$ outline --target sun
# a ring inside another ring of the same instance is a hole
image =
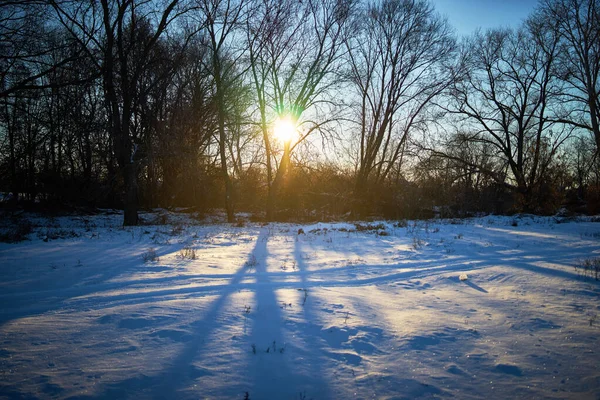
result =
[[[282,142],[285,143],[289,143],[295,134],[297,129],[295,124],[289,116],[285,117],[280,117],[275,120],[274,125],[274,136]]]

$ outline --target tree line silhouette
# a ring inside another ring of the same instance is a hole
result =
[[[378,215],[392,218],[467,215],[477,212],[528,212],[550,214],[563,207],[579,212],[600,213],[600,6],[596,0],[540,0],[532,14],[517,27],[478,31],[469,37],[458,37],[449,22],[427,0],[20,0],[0,2],[0,189],[3,207],[123,207],[125,225],[138,225],[140,208],[181,207],[203,211],[223,207],[229,221],[235,221],[235,211],[251,211],[268,220]],[[296,128],[290,140],[275,137],[273,127],[278,118],[291,118]]]

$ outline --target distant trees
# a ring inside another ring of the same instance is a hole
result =
[[[539,195],[539,189],[559,147],[567,137],[564,127],[553,125],[552,119],[558,86],[553,67],[558,48],[558,35],[546,36],[537,41],[533,31],[524,28],[518,31],[508,30],[494,30],[474,36],[468,43],[468,69],[463,79],[457,80],[452,88],[445,111],[456,117],[455,123],[459,125],[462,133],[452,137],[452,142],[459,147],[468,147],[470,142],[491,146],[494,150],[493,162],[483,159],[461,157],[461,152],[446,155],[450,158],[460,161],[495,180],[521,196],[524,208],[532,212],[540,199],[532,198]]]
[[[514,208],[533,212],[548,211],[556,208],[560,199],[556,193],[558,182],[552,181],[561,177],[555,171],[566,167],[558,161],[560,149],[571,136],[581,130],[590,131],[597,139],[600,58],[598,48],[598,4],[594,1],[542,1],[539,8],[519,30],[492,30],[474,35],[467,43],[467,69],[463,79],[456,80],[442,109],[454,118],[455,131],[440,151],[433,151],[432,156],[442,156],[489,177],[515,194]],[[464,153],[475,144],[482,146],[477,154],[482,155],[484,148],[494,148],[493,157],[473,157],[472,152]]]
[[[173,20],[178,0],[169,1],[166,5],[158,9],[156,2],[127,0],[119,1],[101,0],[99,4],[94,2],[84,6],[80,2],[62,1],[50,1],[63,25],[85,50],[91,61],[102,77],[104,101],[106,106],[109,132],[116,160],[123,179],[125,192],[124,211],[124,225],[136,225],[138,221],[138,177],[140,141],[140,131],[135,129],[134,118],[149,87],[157,83],[148,80],[155,56],[161,56],[156,50],[159,40]]]
[[[568,197],[578,204],[599,196],[600,134],[600,56],[599,9],[598,0],[541,0],[535,12],[519,28],[490,30],[469,36],[460,47],[449,23],[437,14],[430,0],[104,0],[85,2],[70,0],[21,0],[0,3],[0,190],[17,203],[123,206],[125,226],[139,223],[139,207],[224,207],[229,221],[235,221],[235,208],[264,210],[266,220],[276,220],[296,209],[315,216],[324,210],[384,213],[389,216],[429,215],[433,206],[444,210],[553,212]],[[288,120],[295,130],[290,138],[275,137],[276,120]]]
[[[90,80],[89,76],[78,74],[78,68],[85,69],[81,62],[81,51],[60,28],[47,23],[47,6],[41,1],[11,1],[0,3],[0,106],[2,110],[2,132],[6,142],[1,144],[3,153],[8,155],[0,169],[4,169],[8,178],[7,186],[12,193],[13,202],[17,202],[22,194],[29,199],[34,199],[41,188],[36,187],[37,171],[43,169],[46,176],[50,170],[56,171],[61,168],[61,159],[57,160],[55,149],[65,144],[63,138],[59,133],[65,130],[65,125],[56,121],[56,114],[63,105],[66,98],[66,87],[76,85],[85,86]],[[50,143],[47,143],[46,128],[51,131]],[[50,158],[44,148],[46,144],[50,147]],[[52,93],[51,100],[45,95]],[[65,122],[69,118],[65,115]]]
[[[190,40],[183,52],[179,48],[182,44],[173,44],[175,49],[166,48],[165,51],[180,54],[175,64],[167,65],[164,68],[172,72],[169,79],[163,79],[161,85],[155,87],[153,96],[146,103],[145,120],[150,120],[149,133],[146,137],[144,171],[146,184],[144,192],[147,204],[153,207],[197,206],[202,207],[210,201],[211,193],[215,191],[215,182],[219,169],[210,149],[215,141],[214,137],[217,120],[212,80],[211,76],[204,66],[209,60],[208,52],[200,37],[196,36]],[[216,198],[216,194],[211,195]]]

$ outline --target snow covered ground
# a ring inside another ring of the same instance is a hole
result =
[[[28,217],[35,227],[28,240],[15,244],[0,243],[0,398],[263,399],[403,399],[426,398],[487,399],[546,398],[599,399],[600,393],[600,282],[581,276],[575,268],[582,260],[600,256],[600,223],[587,219],[557,223],[554,218],[524,217],[488,217],[466,220],[393,223],[246,224],[242,226],[195,223],[184,215],[144,215],[145,220],[164,219],[168,224],[122,228],[120,214],[54,218]]]

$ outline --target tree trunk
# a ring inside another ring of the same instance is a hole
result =
[[[226,132],[225,128],[226,120],[224,85],[222,74],[222,64],[216,49],[212,57],[212,63],[214,76],[217,102],[217,111],[219,138],[219,151],[221,166],[221,172],[224,180],[225,188],[225,207],[227,215],[227,221],[230,223],[234,222],[235,218],[233,204],[233,186],[229,174],[227,164],[227,159]],[[217,48],[216,42],[213,36],[213,48]]]
[[[134,226],[138,224],[138,189],[136,165],[133,163],[128,163],[123,169],[125,188],[124,221],[124,226]]]
[[[226,146],[225,117],[224,104],[223,105],[224,99],[220,87],[220,80],[217,83],[217,90],[220,94],[216,96],[219,98],[218,103],[219,145],[219,149],[221,165],[221,171],[223,176],[225,187],[225,205],[227,216],[227,220],[229,223],[234,222],[235,218],[233,204],[233,185],[230,178],[227,165]]]
[[[273,221],[275,217],[276,207],[276,201],[282,185],[286,174],[288,170],[290,162],[290,144],[288,141],[284,146],[284,153],[282,157],[281,162],[278,169],[274,180],[269,188],[267,201],[266,218],[267,221]]]
[[[221,125],[219,129],[220,131],[220,141],[219,145],[220,149],[221,167],[225,185],[225,205],[227,216],[227,222],[234,222],[235,218],[233,204],[233,185],[230,178],[227,167],[225,143],[225,138],[224,127]]]
[[[10,155],[9,157],[11,181],[12,203],[16,205],[19,199],[20,186],[19,181],[17,178],[17,171],[15,151],[15,139],[14,124],[16,112],[16,104],[13,108],[13,116],[11,121],[10,117],[6,118],[10,121],[7,127],[7,129],[9,136],[9,141]]]
[[[592,127],[592,132],[593,132],[596,145],[596,152],[600,154],[600,127],[598,119],[599,112],[596,108],[596,101],[592,96],[588,96],[588,104],[590,111],[590,119]]]
[[[368,173],[363,165],[357,172],[357,173],[354,191],[353,207],[352,208],[354,213],[360,216],[364,214],[368,199],[367,195],[368,179]]]

